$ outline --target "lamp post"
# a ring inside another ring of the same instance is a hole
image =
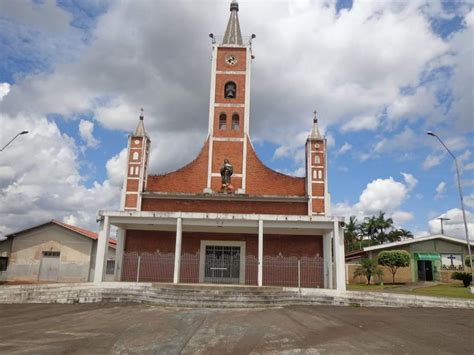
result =
[[[0,152],[1,152],[17,138],[17,137],[21,135],[28,134],[29,132],[25,130],[20,132],[12,138],[1,150],[0,148]]]
[[[470,241],[468,231],[467,221],[465,212],[463,196],[460,178],[458,163],[457,159],[440,138],[433,132],[428,130],[427,134],[431,136],[436,137],[438,140],[455,161],[456,172],[457,176],[457,181],[460,199],[461,208],[462,210],[465,234],[469,256],[471,268],[471,273],[472,277],[471,286],[474,281],[474,267],[473,260],[471,252]]]

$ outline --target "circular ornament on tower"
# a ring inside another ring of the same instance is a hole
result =
[[[321,146],[317,143],[313,145],[315,146],[314,147],[317,149]]]
[[[134,142],[135,144],[139,144],[140,142],[140,140],[135,140]]]
[[[225,58],[227,64],[231,65],[235,65],[237,62],[237,57],[234,55],[230,55],[226,57],[226,60]]]

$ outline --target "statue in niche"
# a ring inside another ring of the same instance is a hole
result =
[[[230,163],[228,159],[224,159],[224,163],[221,168],[220,171],[221,177],[222,179],[221,192],[230,193],[234,192],[234,188],[231,184],[231,177],[233,173],[233,167]]]

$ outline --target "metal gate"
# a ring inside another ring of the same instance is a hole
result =
[[[204,283],[234,283],[238,284],[240,281],[240,246],[229,246],[207,245],[205,251]]]
[[[58,281],[59,274],[59,270],[60,252],[54,251],[44,251],[43,253],[40,267],[39,278],[40,281]]]

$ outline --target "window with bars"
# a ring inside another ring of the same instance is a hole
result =
[[[50,257],[58,257],[60,256],[60,252],[58,251],[43,251],[43,256]]]
[[[115,271],[115,260],[107,260],[106,269],[106,274],[109,275],[113,275]]]

